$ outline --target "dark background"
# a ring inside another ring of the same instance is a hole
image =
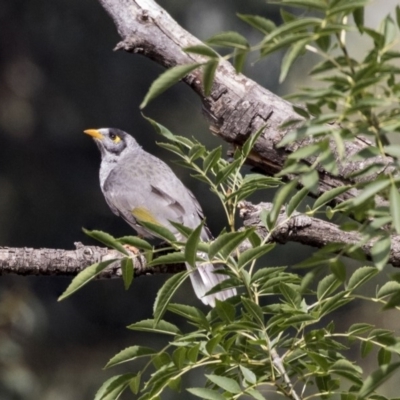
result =
[[[82,233],[81,228],[104,230],[116,236],[132,234],[130,227],[113,215],[104,201],[98,182],[100,156],[95,145],[82,131],[89,128],[117,127],[133,134],[146,150],[156,154],[170,164],[174,156],[160,149],[154,142],[160,139],[141,115],[138,107],[151,83],[164,69],[141,56],[111,51],[120,39],[112,22],[98,2],[85,0],[30,1],[26,0],[0,1],[0,246],[74,249],[74,242],[95,243]],[[125,292],[121,281],[93,282],[73,296],[58,304],[57,299],[70,282],[70,278],[52,278],[5,276],[0,278],[0,400],[70,400],[91,399],[99,386],[109,376],[129,370],[129,366],[109,371],[101,370],[110,357],[128,345],[143,344],[150,339],[128,330],[124,326],[142,319],[150,318],[156,293],[167,276],[155,276],[136,279],[130,291]],[[188,30],[202,39],[224,30],[238,30],[253,43],[260,37],[236,17],[235,13],[260,14],[279,22],[278,10],[258,0],[221,2],[209,0],[165,0],[160,3]],[[166,92],[145,109],[145,114],[161,123],[177,134],[197,137],[210,148],[220,144],[219,140],[211,135],[201,113],[201,102],[183,83]],[[287,86],[278,86],[280,54],[255,63],[248,63],[245,73],[280,96],[290,90],[290,83],[304,80],[306,62],[301,62],[291,74]],[[225,224],[221,209],[206,187],[190,177],[187,171],[172,165],[177,174],[195,193],[203,207],[212,231],[218,232]],[[298,247],[293,247],[294,251],[276,251],[270,265],[291,264],[306,254]],[[200,305],[189,285],[180,291],[176,299],[186,302],[193,297],[193,304]],[[265,192],[263,200],[270,199],[272,194]],[[154,347],[160,338],[154,337]],[[179,398],[188,398],[187,392]]]

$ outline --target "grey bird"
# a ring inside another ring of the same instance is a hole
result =
[[[191,191],[187,189],[167,164],[144,150],[131,135],[121,130],[113,128],[102,128],[100,129],[90,129],[83,131],[93,138],[101,153],[100,180],[101,189],[106,201],[113,213],[121,217],[143,237],[154,236],[139,221],[149,222],[164,226],[170,230],[180,242],[185,239],[170,222],[177,222],[195,230],[204,218],[201,207]],[[185,265],[192,272],[190,276],[193,288],[197,297],[205,304],[214,307],[216,298],[222,301],[237,294],[235,289],[227,289],[214,294],[204,295],[216,285],[227,278],[227,275],[213,273],[217,269],[210,263],[198,263],[195,270],[189,264]],[[201,240],[208,241],[213,237],[205,225],[201,233]]]

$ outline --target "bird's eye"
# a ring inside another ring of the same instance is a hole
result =
[[[111,140],[115,143],[117,143],[121,140],[119,136],[114,133],[109,133],[109,136]]]

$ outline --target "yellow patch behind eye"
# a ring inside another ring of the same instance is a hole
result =
[[[157,225],[162,226],[150,212],[149,210],[144,207],[137,207],[133,209],[132,209],[131,213],[139,222],[141,221],[151,223]]]
[[[114,143],[116,144],[120,142],[121,140],[122,139],[118,136],[116,136],[113,140]]]

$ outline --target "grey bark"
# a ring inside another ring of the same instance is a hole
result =
[[[211,124],[210,130],[234,146],[240,146],[253,133],[265,126],[263,133],[255,145],[248,159],[248,163],[257,167],[271,176],[281,170],[289,154],[309,142],[303,141],[280,148],[276,146],[289,131],[281,128],[282,124],[293,119],[299,119],[291,104],[277,96],[242,74],[237,74],[229,62],[222,59],[216,73],[211,95],[206,97],[203,92],[202,73],[197,70],[187,76],[184,80],[200,97],[204,111]],[[152,0],[98,0],[113,20],[122,40],[116,45],[116,50],[122,49],[128,52],[141,54],[168,68],[173,66],[205,61],[202,57],[185,53],[183,48],[201,43],[198,39],[179,26],[168,13]],[[0,274],[43,275],[75,275],[84,268],[110,255],[108,250],[103,248],[79,245],[76,250],[0,248]],[[356,243],[360,238],[356,232],[343,232],[335,225],[325,221],[296,213],[292,218],[281,225],[271,236],[271,240],[281,243],[293,241],[319,248],[328,243],[338,242],[346,244]],[[355,183],[349,176],[361,169],[366,167],[366,163],[349,162],[350,156],[371,145],[367,139],[360,137],[346,143],[346,162],[339,162],[339,176],[334,176],[318,165],[320,180],[318,195],[339,186]],[[261,204],[256,206],[249,203],[243,203],[242,214],[246,225],[258,225],[260,234],[267,234],[264,227],[261,228],[258,216],[261,208],[269,205]],[[135,276],[163,272],[175,272],[185,269],[180,265],[172,265],[147,268],[144,259],[137,259],[135,263]],[[400,240],[396,235],[392,240],[392,249],[389,262],[395,266],[400,266]],[[393,161],[390,157],[377,157],[368,159],[368,163],[381,165],[381,169],[374,177],[389,170]],[[99,278],[119,277],[121,273],[118,267],[109,267]],[[357,196],[357,189],[352,189],[336,198],[337,203]],[[367,243],[362,247],[367,257],[371,256],[370,250],[373,243]],[[304,160],[312,165],[316,159]],[[333,141],[330,146],[336,155]]]
[[[241,146],[249,136],[265,126],[263,134],[255,145],[248,159],[248,163],[271,175],[281,171],[288,155],[298,148],[310,142],[309,139],[280,148],[276,146],[288,132],[288,128],[282,130],[281,125],[290,120],[299,119],[299,115],[293,110],[292,104],[277,96],[242,74],[237,74],[229,62],[221,59],[217,69],[211,95],[204,97],[201,71],[196,70],[185,78],[185,82],[199,95],[206,115],[211,123],[211,131],[234,146]],[[187,54],[182,50],[186,47],[203,43],[185,30],[162,8],[152,0],[98,0],[113,20],[122,40],[115,48],[129,52],[142,54],[167,68],[173,66],[206,61],[202,56]],[[375,157],[363,162],[349,162],[351,156],[372,144],[365,138],[359,137],[346,142],[344,162],[338,161],[339,175],[335,176],[318,166],[320,181],[317,196],[333,188],[353,183],[357,180],[349,178],[353,173],[371,164],[381,165],[381,169],[373,176],[369,176],[371,180],[381,173],[387,171],[393,160],[389,157]],[[337,203],[357,196],[359,190],[353,189],[335,198]],[[316,159],[303,160],[311,165]],[[336,155],[334,141],[330,146]]]

